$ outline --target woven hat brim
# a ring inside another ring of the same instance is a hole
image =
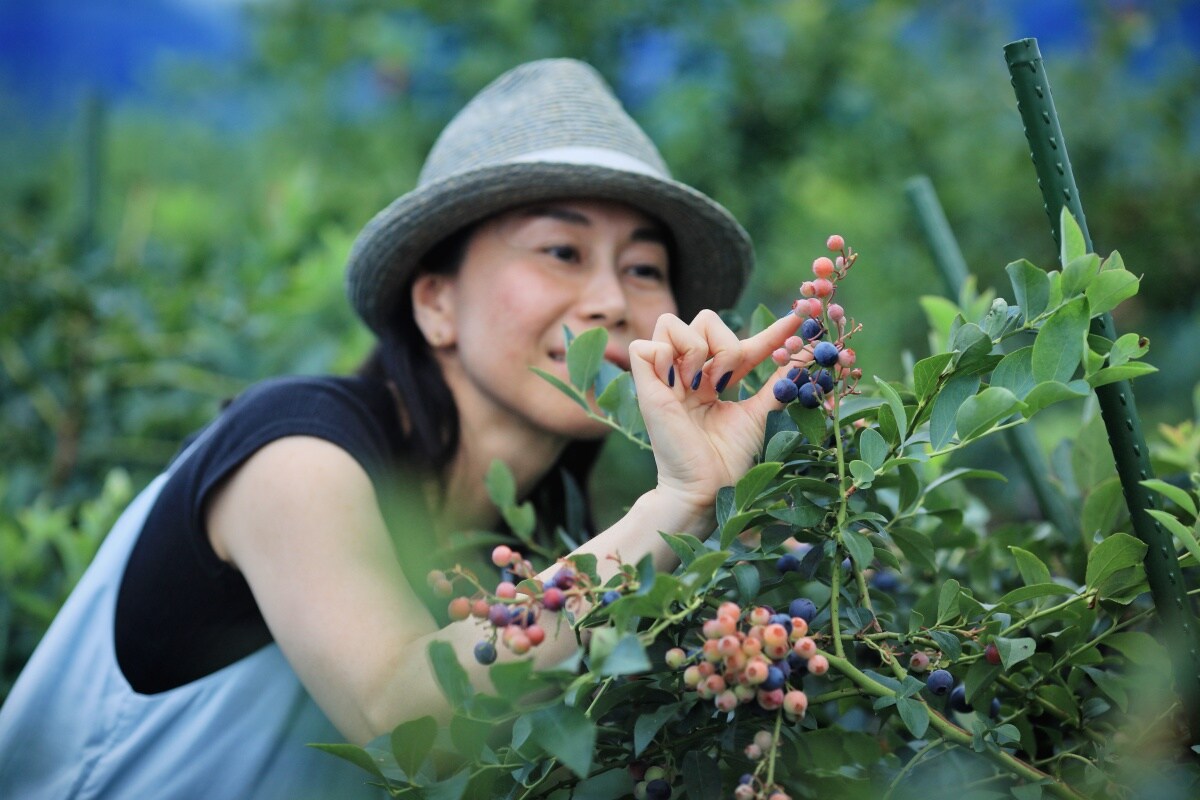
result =
[[[423,256],[442,239],[465,226],[505,210],[531,203],[559,199],[599,199],[623,202],[657,219],[671,231],[676,245],[676,263],[671,265],[672,284],[681,317],[689,321],[701,308],[726,309],[736,303],[753,267],[753,248],[746,232],[728,211],[702,193],[677,181],[600,166],[538,162],[495,165],[460,173],[422,186],[398,198],[374,217],[356,239],[349,258],[346,278],[348,295],[355,310],[374,332],[382,333],[401,292]]]

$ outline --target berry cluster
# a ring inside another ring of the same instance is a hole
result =
[[[663,766],[649,766],[641,761],[636,761],[629,765],[629,771],[635,782],[634,793],[635,800],[670,800],[673,792],[669,774]]]
[[[801,298],[795,301],[792,308],[793,314],[806,317],[797,336],[788,337],[784,345],[772,354],[773,361],[780,366],[793,365],[785,377],[777,380],[772,389],[776,399],[785,404],[797,400],[806,408],[817,408],[824,404],[827,410],[832,410],[835,387],[842,383],[841,395],[853,394],[862,371],[854,366],[856,358],[854,350],[846,346],[846,341],[862,328],[847,320],[844,307],[832,301],[836,293],[837,283],[847,275],[858,255],[847,247],[842,236],[834,235],[827,240],[827,248],[838,254],[834,260],[824,255],[813,262],[814,280],[804,282],[800,287]],[[836,338],[828,338],[830,330],[836,332]]]
[[[505,545],[498,545],[492,552],[492,563],[501,569],[501,580],[492,591],[486,591],[472,573],[458,565],[448,573],[434,569],[428,576],[429,584],[438,596],[453,597],[455,579],[469,582],[475,591],[470,595],[454,596],[448,604],[448,614],[451,620],[458,621],[473,617],[490,626],[488,637],[474,647],[474,657],[479,664],[488,665],[497,659],[497,640],[515,654],[523,655],[544,641],[547,634],[539,623],[543,611],[555,612],[569,606],[577,607],[585,601],[606,605],[620,597],[620,592],[612,589],[603,592],[598,599],[587,575],[576,571],[569,562],[564,562],[550,580],[544,583],[536,575],[533,565],[518,552]]]
[[[715,617],[702,624],[703,645],[689,656],[682,648],[672,648],[665,655],[667,666],[683,670],[683,684],[705,700],[711,700],[720,712],[732,712],[737,706],[754,702],[761,709],[772,711],[782,708],[789,720],[798,721],[806,714],[808,698],[799,687],[804,673],[823,674],[830,668],[827,658],[819,653],[814,639],[808,635],[810,622],[816,614],[815,605],[805,597],[792,601],[786,615],[761,606],[745,611],[734,602],[722,602]]]
[[[932,671],[926,681],[926,688],[936,697],[944,697],[949,695],[948,704],[953,711],[960,713],[971,713],[975,709],[967,702],[965,686],[962,682],[956,684],[953,676],[948,670],[939,668]],[[999,714],[1001,705],[999,698],[993,696],[989,709],[989,715],[994,718]],[[918,655],[925,655],[922,653],[915,653],[910,660],[911,665]],[[922,662],[928,665],[928,656]]]

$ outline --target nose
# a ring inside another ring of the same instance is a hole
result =
[[[612,328],[620,327],[626,325],[627,301],[615,264],[606,264],[598,267],[584,287],[578,306],[579,313],[586,323]]]

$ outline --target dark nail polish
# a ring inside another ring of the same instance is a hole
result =
[[[669,369],[667,380],[668,386],[673,388],[675,384],[675,369],[673,364]]]
[[[703,375],[703,371],[701,370],[696,372],[696,374],[691,384],[691,389],[694,391],[698,389],[700,385]]]
[[[718,381],[715,388],[718,394],[724,391],[732,377],[732,371],[728,371]]]

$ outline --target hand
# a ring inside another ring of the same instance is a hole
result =
[[[756,394],[741,401],[721,401],[718,391],[735,385],[794,333],[803,320],[790,312],[760,333],[740,341],[714,311],[704,309],[689,325],[670,313],[659,318],[651,340],[637,340],[630,344],[631,371],[657,465],[659,490],[699,509],[710,509],[719,488],[734,484],[753,464],[760,450],[768,412],[781,407],[771,391],[775,378],[787,371],[782,367]]]

